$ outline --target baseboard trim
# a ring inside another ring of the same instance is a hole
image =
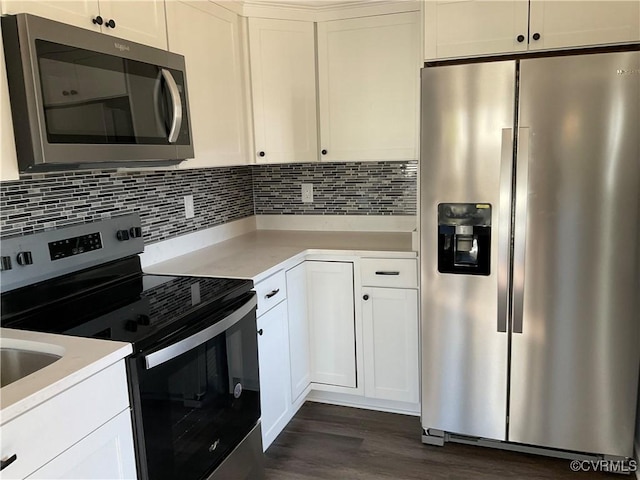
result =
[[[389,401],[366,398],[361,396],[313,390],[306,396],[306,401],[336,405],[392,413],[416,416],[420,416],[420,405],[402,402]]]

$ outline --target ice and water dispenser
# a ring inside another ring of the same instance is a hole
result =
[[[457,274],[490,275],[491,225],[491,212],[492,208],[490,204],[466,203],[444,203],[438,205],[438,271],[442,273]]]

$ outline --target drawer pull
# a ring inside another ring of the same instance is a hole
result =
[[[276,289],[267,294],[265,296],[266,299],[269,299],[273,297],[279,293],[280,289]]]
[[[375,274],[377,275],[392,276],[396,276],[400,275],[400,272],[398,271],[376,271]]]
[[[5,460],[0,460],[0,471],[4,469],[10,465],[17,460],[17,454],[14,454]]]

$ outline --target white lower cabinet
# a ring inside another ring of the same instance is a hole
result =
[[[363,347],[365,371],[365,396],[372,398],[413,403],[419,402],[419,373],[418,298],[416,289],[404,289],[363,287],[362,305],[363,325]]]
[[[135,479],[136,475],[133,439],[131,432],[131,413],[127,409],[79,442],[28,477],[30,479],[75,479],[79,480],[93,478],[116,479]]]
[[[311,382],[342,387],[356,388],[356,355],[353,274],[353,262],[307,261],[307,294],[310,336],[310,354]]]
[[[309,349],[310,343],[307,292],[307,262],[303,262],[286,272],[288,322],[290,367],[291,379],[291,390],[292,400],[296,401],[305,391],[309,387],[311,380],[311,373]]]
[[[130,407],[124,360],[110,366],[0,426],[0,458],[6,460],[15,456],[15,460],[0,472],[0,478],[6,479],[27,478],[74,478],[91,479],[106,478],[129,479],[136,478],[136,469]]]
[[[290,419],[288,415],[291,403],[291,393],[289,379],[289,362],[286,301],[281,303],[264,314],[257,319],[258,335],[258,352],[260,375],[261,418],[262,426],[263,450],[266,450]]]

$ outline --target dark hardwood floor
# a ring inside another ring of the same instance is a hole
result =
[[[418,417],[393,414],[307,402],[266,452],[266,479],[334,479],[379,480],[404,479],[436,480],[443,479],[573,479],[579,480],[602,479],[633,480],[634,476],[585,472],[574,473],[570,469],[570,461],[480,447],[449,443],[442,447],[425,446],[420,442],[421,425]]]

